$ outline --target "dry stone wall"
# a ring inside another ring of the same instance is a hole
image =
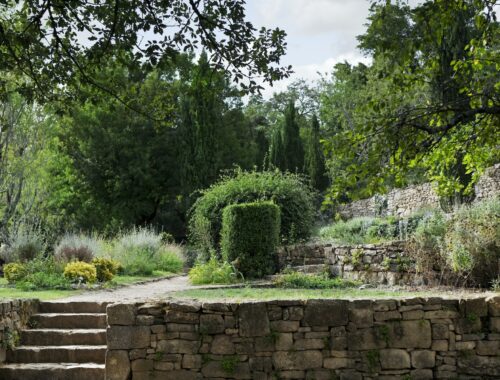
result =
[[[178,380],[205,379],[334,379],[357,380],[380,379],[500,379],[500,296],[468,299],[416,298],[393,300],[326,300],[225,303],[168,302],[162,303],[115,304],[108,306],[108,350],[106,360],[106,379],[111,380],[174,379]]]
[[[405,251],[405,241],[396,241],[379,244],[369,244],[350,246],[337,246],[327,243],[314,243],[281,247],[278,252],[279,266],[281,270],[288,268],[307,273],[316,273],[327,270],[331,275],[348,279],[359,280],[365,283],[394,285],[427,283],[434,281],[429,273],[425,278],[415,273],[413,262]]]
[[[25,327],[29,319],[38,309],[38,300],[22,299],[18,299],[14,300],[4,300],[0,301],[0,363],[4,363],[6,359],[6,350],[11,347],[17,345],[19,340],[19,331]]]
[[[408,216],[420,209],[428,207],[433,208],[440,207],[439,197],[434,191],[430,182],[425,184],[412,186],[402,189],[395,189],[384,195],[377,195],[371,198],[360,200],[341,206],[338,211],[345,218],[349,218],[367,216],[371,217],[392,215],[401,217]],[[487,169],[474,187],[475,193],[475,202],[496,197],[500,195],[500,163]]]

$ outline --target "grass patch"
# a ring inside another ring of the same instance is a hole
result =
[[[72,296],[80,294],[86,290],[84,289],[70,290],[42,290],[26,291],[10,286],[5,278],[0,278],[0,299],[34,298],[42,300],[58,299]],[[171,277],[173,274],[170,272],[158,271],[154,271],[151,276],[115,276],[111,282],[106,283],[105,287],[109,288],[126,285],[132,285],[139,282],[155,279]]]
[[[80,290],[51,290],[29,291],[25,291],[18,289],[10,287],[5,287],[2,280],[2,286],[0,286],[0,299],[19,299],[34,298],[44,300],[58,299],[80,294],[84,291]]]
[[[337,277],[335,278],[331,278],[326,275],[309,275],[297,272],[291,272],[289,273],[285,273],[279,276],[274,282],[275,286],[282,288],[295,288],[318,289],[335,289],[333,288],[342,289],[356,287],[362,284],[361,282],[348,280]]]
[[[378,298],[411,297],[423,297],[437,294],[434,292],[394,291],[374,289],[359,289],[355,288],[339,289],[293,289],[271,288],[233,288],[229,289],[225,288],[211,289],[194,289],[169,293],[169,296],[180,299],[220,300],[240,301],[247,300],[286,300],[290,299],[294,300],[317,299],[329,299]]]

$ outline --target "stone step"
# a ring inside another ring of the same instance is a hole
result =
[[[0,365],[0,379],[5,380],[96,380],[100,379],[104,380],[105,374],[105,368],[104,364],[90,363],[43,363],[29,364],[24,363],[20,364],[6,364]]]
[[[22,330],[20,333],[20,344],[33,346],[40,345],[38,346],[79,345],[106,345],[106,329],[70,329],[66,330],[60,329],[32,329],[30,330]]]
[[[106,314],[96,313],[42,313],[40,314],[35,314],[31,317],[31,321],[30,325],[34,328],[45,329],[43,328],[52,329],[106,329]]]
[[[106,313],[106,308],[108,303],[104,302],[40,302],[39,307],[39,312],[42,313]]]
[[[70,346],[19,346],[7,351],[7,363],[51,363],[55,362],[62,363],[94,363],[103,364],[105,361],[106,349],[106,345],[94,346],[77,346],[74,345]]]

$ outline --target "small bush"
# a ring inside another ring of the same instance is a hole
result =
[[[373,228],[372,227],[376,226],[376,218],[366,217],[359,217],[344,221],[339,221],[329,226],[322,228],[319,233],[321,238],[334,241],[340,244],[360,244],[369,242],[367,236],[368,231],[371,227],[371,233],[373,235],[378,234],[378,230]]]
[[[114,260],[103,258],[95,258],[91,261],[96,270],[97,282],[107,282],[113,279],[114,275],[116,275],[120,268],[120,264]]]
[[[80,261],[69,262],[65,267],[64,272],[64,277],[70,281],[74,283],[88,283],[90,284],[95,282],[97,278],[97,273],[95,265]]]
[[[341,278],[331,278],[327,275],[309,275],[298,272],[290,272],[279,275],[274,282],[275,286],[282,288],[294,288],[317,289],[347,288],[361,286],[360,282],[345,280]]]
[[[51,257],[39,256],[25,264],[26,272],[26,276],[16,283],[16,288],[27,291],[31,290],[46,289],[66,289],[70,287],[70,283],[63,275],[63,267]]]
[[[16,284],[16,288],[18,288],[24,291],[28,291],[50,289],[57,289],[62,290],[70,288],[70,282],[60,273],[52,273],[36,272],[29,275],[24,278]]]
[[[210,260],[205,263],[198,263],[189,271],[188,275],[191,283],[195,285],[212,284],[231,284],[239,281],[239,275],[232,265],[226,262],[219,262],[214,256]]]
[[[115,242],[111,253],[113,258],[122,264],[123,268],[123,273],[130,275],[143,275],[147,276],[153,274],[153,270],[160,270],[172,272],[180,272],[183,267],[182,250],[180,246],[173,244],[165,244],[163,240],[165,235],[159,234],[149,228],[135,228],[119,236]]]
[[[315,210],[314,205],[314,193],[302,178],[296,175],[277,171],[256,172],[258,171],[247,172],[239,170],[235,172],[233,176],[225,176],[218,182],[202,192],[190,211],[189,227],[190,241],[203,251],[207,259],[211,251],[218,250],[220,239],[220,232],[222,228],[222,214],[225,207],[233,204],[246,203],[258,201],[273,201],[281,210],[281,229],[280,233],[281,241],[285,243],[292,243],[309,238],[314,221]]]
[[[500,275],[499,267],[500,253],[500,229],[497,224],[500,219],[500,199],[486,201],[470,206],[465,206],[456,211],[445,234],[443,252],[452,270],[467,278],[472,283],[480,286],[487,287]]]
[[[156,255],[157,269],[162,271],[176,273],[182,272],[184,265],[182,250],[179,245],[171,244],[164,244],[159,250]]]
[[[123,265],[123,272],[128,275],[151,275],[156,268],[156,254],[162,245],[161,236],[157,234],[152,230],[147,228],[135,228],[120,235],[115,242],[112,252],[112,257]]]
[[[226,206],[223,212],[223,224],[221,236],[221,248],[223,260],[233,263],[238,270],[246,277],[253,278],[259,278],[275,272],[275,251],[279,242],[280,220],[280,208],[271,202],[256,202]]]
[[[45,239],[39,229],[22,226],[13,235],[9,237],[9,244],[2,248],[1,257],[5,262],[25,262],[33,259],[44,252],[46,248],[46,244]]]
[[[3,266],[4,275],[8,282],[8,283],[12,284],[23,279],[27,274],[26,266],[24,264],[20,263],[10,263]]]
[[[434,271],[444,270],[445,266],[442,257],[442,248],[447,225],[445,217],[440,211],[428,212],[421,220],[417,226],[413,235],[409,240],[407,247],[408,252],[416,264],[416,268],[419,273],[430,273]]]
[[[104,244],[102,240],[98,237],[93,237],[82,235],[71,234],[63,237],[55,249],[55,256],[56,260],[66,263],[73,261],[80,261],[90,263],[94,257],[102,256]]]

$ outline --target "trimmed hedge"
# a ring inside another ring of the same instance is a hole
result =
[[[221,249],[224,260],[235,263],[235,267],[247,278],[260,278],[266,275],[274,273],[276,267],[275,250],[279,242],[280,220],[280,208],[271,202],[254,202],[227,206],[223,211],[223,218],[221,238]]]
[[[211,253],[219,250],[220,234],[222,226],[222,211],[228,205],[262,201],[272,201],[280,208],[281,222],[280,236],[282,243],[286,244],[308,239],[311,234],[311,230],[314,223],[315,209],[314,205],[315,193],[303,178],[298,175],[276,171],[256,172],[236,171],[233,176],[225,176],[218,182],[202,192],[190,211],[189,230],[191,243],[198,248],[206,255],[205,259],[209,258]]]

